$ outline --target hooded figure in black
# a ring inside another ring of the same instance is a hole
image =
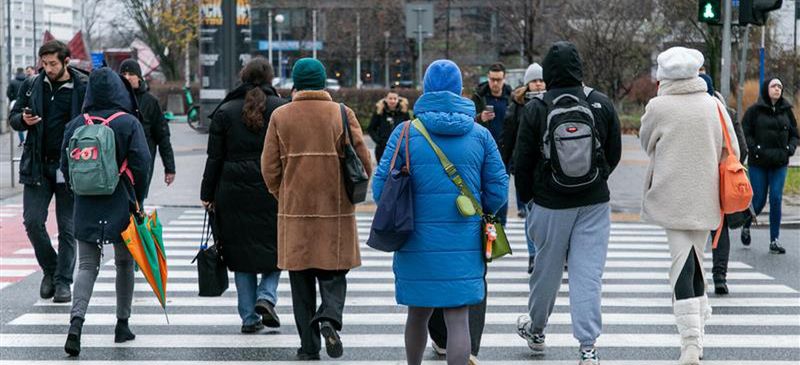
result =
[[[770,208],[770,253],[782,254],[786,251],[778,242],[780,227],[783,189],[788,171],[789,158],[795,153],[799,141],[797,121],[793,113],[792,106],[783,96],[783,84],[779,78],[767,78],[762,86],[759,100],[746,111],[742,123],[749,151],[749,175],[753,190],[752,206],[756,214],[760,214],[769,198]],[[741,238],[743,245],[749,245],[751,240],[750,231],[750,222],[742,229]]]
[[[550,49],[543,62],[543,75],[547,90],[543,99],[534,98],[525,105],[519,128],[514,158],[516,185],[521,199],[532,202],[526,228],[537,248],[530,282],[529,313],[517,319],[517,332],[534,352],[544,351],[547,320],[552,313],[562,280],[564,262],[568,263],[570,270],[570,306],[573,334],[580,344],[580,364],[596,363],[599,359],[594,345],[602,329],[601,294],[602,274],[606,259],[610,232],[610,195],[606,180],[621,158],[621,141],[619,121],[611,101],[600,92],[585,88],[582,82],[581,59],[574,45],[567,42],[557,42]],[[578,192],[557,191],[551,182],[549,161],[545,161],[543,154],[543,137],[547,128],[549,103],[565,93],[584,100],[590,110],[601,151],[578,151],[584,153],[596,153],[599,174],[595,181]]]
[[[201,199],[204,205],[213,211],[215,235],[225,264],[234,273],[243,333],[254,333],[265,326],[278,327],[280,323],[274,307],[277,303],[277,288],[280,272],[277,266],[277,224],[278,202],[267,189],[261,173],[261,157],[271,113],[277,108],[286,103],[272,86],[273,70],[266,59],[258,57],[250,61],[241,72],[242,85],[231,91],[212,113],[207,152],[208,156],[201,186]]]
[[[171,185],[174,180],[176,172],[174,153],[170,140],[170,131],[168,123],[163,114],[157,98],[149,92],[149,85],[144,81],[138,61],[130,58],[121,63],[119,72],[131,83],[135,93],[141,115],[140,121],[143,127],[145,135],[151,156],[151,165],[150,176],[152,180],[157,149],[160,155],[164,170],[166,184]]]
[[[83,110],[84,114],[107,119],[119,112],[125,112],[107,124],[114,131],[117,166],[122,167],[125,160],[131,174],[122,174],[113,194],[92,196],[75,194],[74,215],[74,230],[79,249],[79,270],[75,281],[73,302],[70,318],[70,327],[64,351],[73,356],[79,356],[81,331],[99,269],[103,246],[113,244],[116,270],[115,280],[117,300],[116,314],[118,319],[115,331],[115,343],[125,342],[136,338],[128,327],[133,293],[133,260],[120,235],[129,225],[131,211],[138,205],[142,207],[144,198],[147,193],[151,158],[142,127],[138,119],[137,105],[130,84],[109,68],[101,68],[90,74]],[[68,185],[70,181],[68,162],[71,157],[66,152],[70,139],[78,128],[87,124],[83,114],[72,120],[66,127],[62,148],[61,169]]]

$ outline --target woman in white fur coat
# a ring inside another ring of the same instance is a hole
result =
[[[658,96],[649,101],[641,124],[640,135],[642,145],[650,158],[643,198],[642,219],[666,228],[672,262],[669,277],[673,293],[673,304],[676,321],[681,337],[681,351],[680,364],[699,364],[702,353],[704,323],[712,315],[706,294],[706,280],[702,264],[704,248],[708,240],[710,230],[716,229],[720,221],[719,184],[718,165],[725,155],[723,133],[717,108],[725,109],[719,101],[708,94],[706,84],[697,74],[704,61],[703,55],[697,50],[674,46],[658,56]],[[722,116],[730,134],[734,154],[740,155],[732,123],[727,113],[723,112]]]

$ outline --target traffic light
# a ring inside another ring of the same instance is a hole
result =
[[[700,0],[698,4],[698,21],[710,24],[718,25],[721,24],[722,6],[722,0]]]
[[[761,26],[766,23],[768,12],[782,8],[781,7],[784,0],[739,0],[739,25],[743,26],[749,24]]]

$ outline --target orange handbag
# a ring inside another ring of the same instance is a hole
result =
[[[719,194],[721,213],[721,221],[714,238],[712,248],[716,248],[720,236],[725,214],[731,214],[743,211],[750,206],[753,195],[752,187],[747,176],[746,169],[740,162],[733,152],[730,136],[723,116],[721,108],[717,105],[719,119],[722,126],[723,133],[727,155],[719,165]]]

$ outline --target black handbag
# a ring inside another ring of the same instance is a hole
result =
[[[352,204],[356,204],[365,201],[368,189],[369,177],[352,144],[352,136],[350,132],[348,120],[344,104],[340,103],[340,108],[344,131],[344,156],[340,161],[345,188],[348,197]]]
[[[742,227],[749,222],[757,223],[757,218],[753,209],[751,205],[748,209],[735,213],[725,215],[726,222],[729,229],[737,229]]]
[[[222,255],[219,251],[219,241],[215,239],[215,244],[209,247],[208,242],[213,230],[213,215],[207,211],[204,216],[203,233],[204,237],[198,253],[192,261],[192,263],[197,262],[199,292],[198,296],[209,297],[214,297],[221,296],[227,289],[229,285],[228,272],[227,268],[222,259]]]

